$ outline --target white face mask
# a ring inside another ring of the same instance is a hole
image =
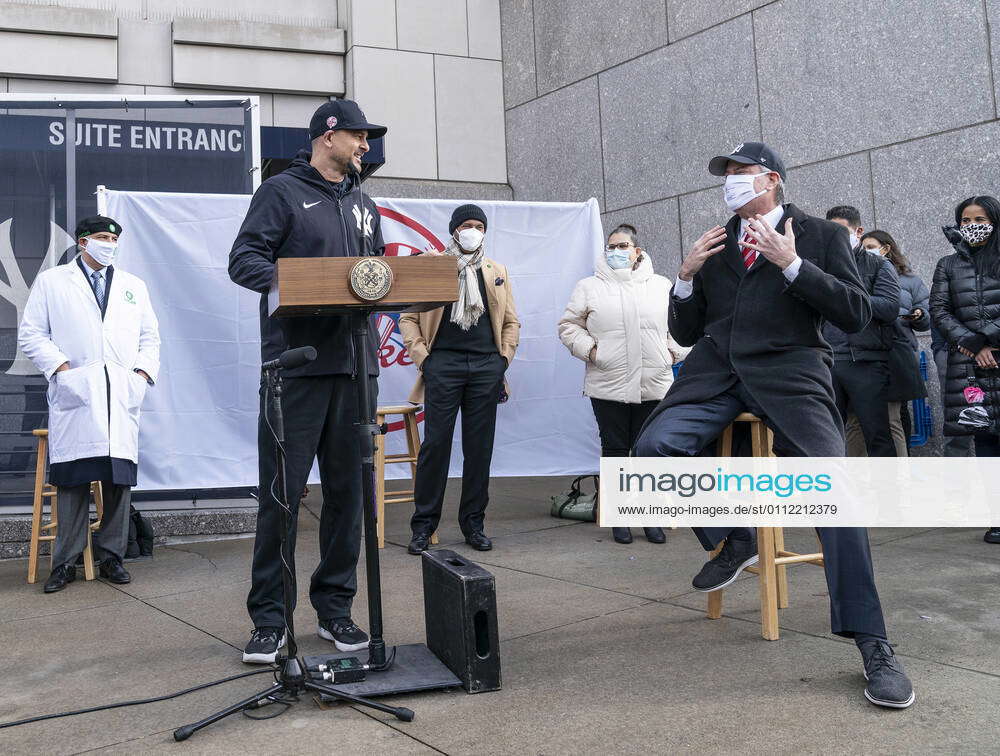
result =
[[[859,239],[855,230],[848,228],[849,238],[851,244],[851,248],[856,249],[859,243]]]
[[[87,240],[87,247],[81,247],[99,264],[106,267],[112,264],[116,257],[118,249],[118,242],[107,242],[91,238]]]
[[[463,250],[467,252],[473,252],[479,249],[482,244],[484,237],[484,233],[474,228],[467,228],[458,232],[458,243]]]
[[[754,191],[754,180],[763,174],[733,174],[726,176],[724,187],[724,199],[727,207],[731,212],[735,212],[754,199],[764,194],[766,190],[759,192]]]
[[[866,247],[865,250],[866,251],[877,256],[882,256],[881,247]]]

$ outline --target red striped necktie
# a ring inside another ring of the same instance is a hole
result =
[[[755,249],[745,246],[747,244],[756,244],[758,241],[747,232],[745,232],[741,242],[741,253],[745,268],[748,269],[753,265],[757,258],[758,253]]]

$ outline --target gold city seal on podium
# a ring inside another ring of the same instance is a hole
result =
[[[393,282],[393,272],[387,263],[378,257],[367,257],[362,259],[351,268],[349,280],[352,290],[359,298],[368,301],[375,301],[383,298],[389,293]]]

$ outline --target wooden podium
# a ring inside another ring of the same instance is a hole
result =
[[[376,312],[426,311],[456,301],[458,297],[457,260],[450,256],[381,257],[283,258],[277,261],[274,281],[269,296],[269,313],[279,317],[344,316],[351,318],[355,376],[368,376],[370,353],[366,342],[372,333],[370,316]],[[376,408],[367,380],[355,381],[359,416],[358,435],[361,452],[365,552],[370,629],[369,666],[370,671],[385,671],[393,664],[393,655],[387,658],[383,632],[381,591],[374,472],[375,436],[382,433],[375,417]],[[289,653],[294,656],[293,633],[289,632]],[[414,649],[405,645],[401,651],[412,656]],[[293,581],[288,587],[289,595],[296,595]],[[285,554],[287,563],[292,564],[292,554]],[[286,621],[291,630],[291,617],[286,615]],[[381,693],[393,692],[387,686]]]
[[[363,299],[356,294],[350,284],[351,271],[363,257],[282,258],[277,261],[275,277],[269,296],[269,314],[280,317],[344,315],[358,309],[370,312],[418,312],[430,310],[456,301],[458,296],[457,260],[449,256],[419,256],[415,257],[379,257],[392,271],[393,284],[385,297],[371,301]]]

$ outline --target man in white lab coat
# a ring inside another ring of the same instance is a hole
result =
[[[159,328],[144,281],[113,266],[122,228],[111,218],[96,216],[81,220],[76,229],[79,253],[73,260],[40,273],[32,287],[19,329],[18,340],[21,350],[48,380],[50,482],[58,487],[57,502],[58,526],[53,555],[53,570],[43,589],[47,593],[59,591],[76,578],[75,563],[86,544],[90,482],[102,481],[104,500],[103,523],[93,539],[102,577],[114,583],[128,583],[132,579],[122,564],[127,544],[131,488],[136,484],[139,412],[147,387],[154,384],[159,366]]]

